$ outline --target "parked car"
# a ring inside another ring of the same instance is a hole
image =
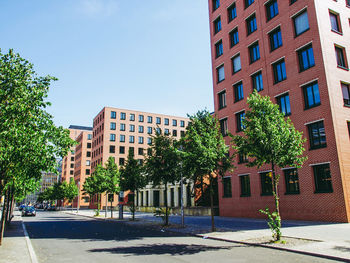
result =
[[[19,206],[18,210],[21,211],[27,206],[24,204],[23,204]]]
[[[36,211],[34,207],[30,206],[26,206],[22,211],[22,216],[36,216]]]

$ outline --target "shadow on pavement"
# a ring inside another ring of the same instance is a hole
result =
[[[150,245],[134,246],[126,247],[122,247],[99,249],[92,249],[88,252],[106,252],[116,254],[127,254],[139,256],[150,255],[161,255],[165,254],[178,255],[189,255],[199,253],[205,251],[214,251],[231,249],[233,246],[219,246],[221,247],[213,246],[196,245],[176,244],[154,244]]]

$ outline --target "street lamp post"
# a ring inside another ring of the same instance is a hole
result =
[[[182,171],[181,174],[180,188],[181,204],[181,226],[184,227],[184,210],[183,195],[183,180]]]

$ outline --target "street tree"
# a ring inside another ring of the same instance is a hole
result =
[[[72,178],[70,178],[70,180],[69,184],[65,184],[63,188],[64,194],[64,198],[69,199],[67,200],[71,203],[75,197],[77,197],[79,193],[79,191],[78,187],[75,183],[74,179]],[[79,203],[79,200],[78,201]]]
[[[213,187],[214,181],[217,176],[223,176],[225,172],[233,168],[232,161],[232,157],[229,156],[229,147],[226,145],[219,128],[218,120],[206,110],[198,111],[194,116],[189,116],[190,120],[188,127],[187,125],[185,136],[181,139],[181,144],[183,147],[183,163],[185,175],[194,182],[200,182],[209,188],[211,213],[211,230],[215,232],[214,211],[214,191]]]
[[[106,198],[107,198],[109,194],[118,194],[120,190],[120,185],[119,187],[120,179],[120,172],[116,163],[115,164],[115,160],[113,157],[109,157],[104,169],[105,169],[106,192],[107,193]],[[111,205],[111,217],[113,217],[112,200],[113,199],[110,199]]]
[[[238,153],[245,155],[250,159],[246,166],[252,167],[255,166],[260,167],[266,164],[271,167],[272,175],[272,189],[275,206],[275,211],[271,213],[268,208],[259,211],[267,215],[269,220],[268,224],[272,231],[274,239],[279,242],[281,235],[281,221],[279,205],[279,193],[278,188],[280,175],[276,173],[276,167],[284,168],[285,167],[300,167],[307,158],[303,156],[305,139],[303,139],[301,132],[297,131],[289,118],[285,118],[284,114],[280,111],[278,105],[272,103],[269,97],[260,95],[255,91],[248,97],[247,102],[250,110],[246,111],[244,120],[242,121],[244,127],[243,136],[237,135],[231,135],[233,144]]]
[[[100,206],[101,194],[107,190],[107,186],[105,174],[106,174],[105,170],[100,163],[99,165],[97,165],[94,171],[90,177],[86,178],[83,188],[84,194],[90,195],[89,196],[91,201],[96,194],[97,196],[97,210],[96,215],[98,216],[100,212]]]
[[[181,157],[177,150],[178,145],[176,140],[168,135],[156,132],[156,136],[152,136],[152,142],[148,151],[145,161],[145,170],[147,177],[148,182],[155,186],[159,186],[163,185],[165,192],[165,220],[164,224],[167,225],[169,224],[169,211],[167,197],[167,188],[168,184],[173,184],[178,181],[179,182],[181,169],[180,168]]]
[[[132,220],[135,220],[135,193],[140,189],[146,186],[147,182],[143,171],[142,166],[134,157],[133,151],[129,151],[128,158],[125,165],[121,168],[121,178],[120,182],[121,188],[124,191],[130,190],[132,192],[131,207],[132,216]],[[130,197],[130,192],[129,195]]]
[[[8,201],[14,193],[22,195],[35,190],[36,182],[40,180],[42,171],[54,171],[56,167],[56,161],[55,157],[66,155],[70,147],[74,145],[74,141],[69,138],[69,131],[61,127],[56,127],[53,122],[53,117],[46,111],[46,107],[51,105],[46,100],[51,83],[57,79],[50,76],[41,77],[36,74],[31,63],[30,63],[11,50],[6,54],[0,53],[0,156],[0,195],[5,195]],[[1,245],[5,223],[6,215],[10,209],[8,205],[4,205],[1,218],[0,245]],[[18,190],[13,188],[17,188],[25,184],[29,185]]]

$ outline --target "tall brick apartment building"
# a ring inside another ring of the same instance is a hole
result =
[[[91,173],[91,162],[92,140],[92,128],[88,130],[84,130],[74,139],[79,143],[75,146],[74,169],[74,180],[79,189],[79,196],[73,200],[73,207],[88,208],[89,206],[89,201],[88,197],[83,196],[83,186],[87,177],[89,177]],[[79,198],[79,204],[77,203]]]
[[[91,162],[92,172],[98,164],[105,164],[109,157],[113,157],[118,165],[121,166],[125,164],[129,151],[134,152],[134,158],[142,162],[149,146],[151,142],[151,136],[159,129],[162,133],[169,134],[179,140],[184,133],[189,120],[185,118],[145,112],[108,107],[104,107],[93,120],[93,126],[92,157]],[[150,184],[139,192],[136,198],[137,205],[141,207],[160,206],[164,205],[164,190],[153,188]],[[179,185],[169,186],[168,197],[169,206],[178,206],[179,189]],[[185,204],[190,206],[194,199],[188,195],[189,187],[184,187]],[[103,207],[105,205],[106,197],[102,194],[101,203]],[[117,196],[114,196],[113,207],[118,204]],[[94,207],[91,203],[89,207]],[[93,203],[96,203],[96,198]]]
[[[62,162],[62,173],[61,180],[62,182],[66,181],[68,183],[70,182],[70,178],[73,178],[76,182],[77,183],[78,182],[77,175],[75,175],[76,172],[77,174],[79,169],[75,168],[76,149],[80,150],[80,153],[82,149],[80,145],[81,144],[79,144],[72,147],[71,151],[68,152],[67,156],[63,157]],[[74,140],[77,140],[77,138],[81,138],[81,133],[85,134],[84,138],[88,136],[88,135],[90,131],[90,135],[93,128],[84,126],[70,125],[68,129],[69,129],[70,133],[70,138]],[[87,151],[83,153],[86,158],[91,159],[91,149],[87,149],[84,145],[84,150],[86,150]],[[91,146],[91,134],[88,139],[87,137],[86,139],[90,140],[90,148]],[[84,170],[82,171],[86,174],[87,169]],[[80,159],[82,158],[79,153]],[[66,206],[69,203],[65,203]],[[81,160],[79,160],[80,164]],[[84,176],[83,174],[82,177]]]
[[[305,146],[308,159],[301,169],[290,167],[277,171],[281,174],[280,185],[281,207],[282,218],[289,219],[346,222],[350,222],[350,107],[349,92],[350,78],[348,56],[350,52],[350,0],[209,0],[209,15],[210,23],[215,112],[219,119],[223,134],[227,135],[227,130],[234,134],[242,134],[241,121],[247,108],[246,99],[255,88],[262,95],[269,95],[272,101],[278,104],[282,112],[291,119],[297,129],[302,132],[307,140]],[[225,176],[219,188],[220,215],[242,217],[262,217],[258,210],[267,206],[274,208],[271,183],[269,177],[270,167],[266,166],[259,169],[245,167],[245,157],[237,156],[237,170]]]

